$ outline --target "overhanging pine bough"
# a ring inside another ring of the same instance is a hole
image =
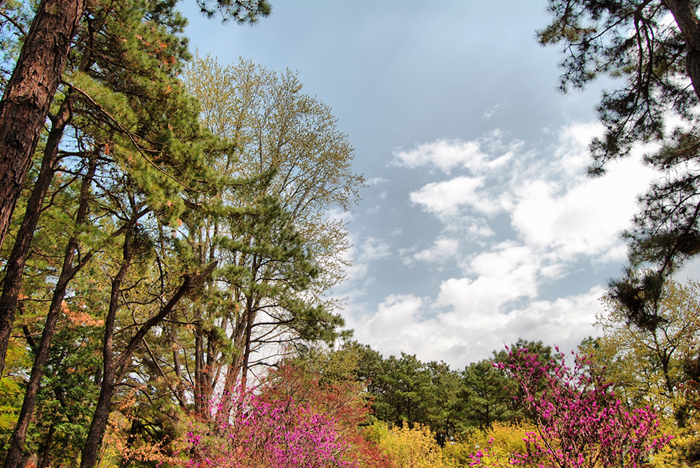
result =
[[[634,227],[624,234],[630,245],[630,268],[623,279],[611,282],[611,293],[629,308],[630,319],[643,326],[654,326],[655,304],[659,302],[660,283],[687,260],[700,252],[700,168],[698,161],[700,138],[697,108],[700,95],[700,21],[697,14],[698,2],[687,0],[550,0],[548,10],[553,16],[552,24],[537,33],[542,45],[560,44],[563,52],[561,90],[581,88],[600,76],[620,78],[621,87],[604,93],[597,109],[606,133],[591,143],[593,162],[589,170],[592,175],[602,175],[608,162],[629,155],[632,146],[657,142],[661,149],[645,157],[646,162],[664,174],[640,199],[641,211],[634,219]],[[681,123],[676,128],[668,128],[670,118]]]

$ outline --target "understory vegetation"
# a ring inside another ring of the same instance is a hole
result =
[[[131,361],[130,374],[116,390],[99,455],[100,466],[283,467],[446,467],[561,466],[584,467],[615,466],[692,466],[700,461],[698,347],[700,285],[670,283],[662,305],[664,327],[653,333],[619,321],[620,306],[609,300],[607,314],[598,320],[602,338],[583,340],[577,352],[567,356],[540,342],[520,341],[458,371],[441,362],[422,362],[412,355],[383,357],[368,346],[347,339],[334,347],[300,345],[257,376],[246,381],[238,378],[232,386],[216,385],[205,398],[195,398],[186,363],[178,376],[175,361],[192,362],[191,352],[170,344],[172,352],[156,355],[156,350],[167,346],[165,334],[145,340],[147,347]],[[66,343],[51,360],[38,400],[37,418],[33,419],[27,446],[41,464],[50,459],[51,466],[71,466],[80,454],[99,394],[100,354],[94,343],[105,325],[85,312],[80,314],[67,307],[57,343]],[[1,381],[2,439],[7,448],[21,404],[31,353],[27,334],[13,341],[7,360],[7,372]]]

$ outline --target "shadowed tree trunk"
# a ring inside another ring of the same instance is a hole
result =
[[[664,0],[663,2],[671,12],[686,41],[687,56],[686,61],[687,72],[696,94],[700,99],[700,26],[698,18],[689,0]]]
[[[8,259],[4,283],[0,300],[0,375],[2,375],[19,296],[25,264],[40,215],[43,202],[53,179],[56,164],[58,160],[59,144],[66,126],[70,119],[72,103],[75,99],[75,94],[71,93],[64,101],[52,123],[52,129],[49,135],[43,157],[40,171],[27,203],[24,217],[16,238],[12,251]]]
[[[78,265],[74,266],[73,262],[78,246],[78,229],[86,220],[88,211],[90,187],[96,170],[97,160],[97,155],[93,154],[90,159],[87,173],[84,178],[82,183],[78,210],[76,216],[76,230],[69,240],[67,246],[62,269],[56,285],[40,342],[27,386],[21,411],[14,431],[10,441],[10,445],[5,462],[5,468],[17,468],[21,460],[28,430],[48,355],[51,342],[55,333],[58,320],[69,282],[89,259],[92,255],[86,255]]]

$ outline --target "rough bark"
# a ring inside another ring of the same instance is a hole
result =
[[[64,70],[72,38],[75,34],[85,9],[86,0],[42,0],[40,4],[19,57],[0,104],[0,247],[3,243],[14,208],[18,200],[51,103]]]
[[[689,0],[664,0],[663,3],[671,12],[685,39],[687,52],[686,63],[687,73],[690,78],[696,94],[700,100],[700,23],[696,14]]]
[[[248,295],[247,300],[247,304],[246,308],[248,312],[247,317],[245,340],[245,345],[242,365],[240,370],[241,374],[241,387],[244,391],[247,386],[247,377],[249,365],[252,331],[254,320],[252,297]]]
[[[83,455],[81,461],[81,467],[91,467],[95,465],[99,449],[101,445],[104,431],[109,415],[111,401],[117,369],[114,356],[113,343],[116,317],[119,307],[119,296],[121,292],[121,285],[129,269],[133,255],[131,243],[131,236],[127,234],[124,241],[123,258],[119,271],[112,281],[109,306],[105,322],[105,329],[103,343],[103,376],[100,388],[100,393],[91,424],[90,430],[83,449]]]
[[[176,388],[178,401],[182,402],[186,401],[185,392],[185,383],[183,378],[179,356],[179,348],[173,348],[173,363],[175,372],[177,379],[177,384]]]
[[[53,440],[53,438],[55,431],[55,425],[51,424],[47,437],[44,443],[43,451],[42,456],[39,463],[37,468],[50,468],[51,463],[50,462],[50,451]]]
[[[201,331],[201,327],[198,323],[195,330],[195,362],[194,403],[195,413],[205,419],[208,415],[206,400],[204,393],[203,376],[202,377],[203,369],[203,339]]]

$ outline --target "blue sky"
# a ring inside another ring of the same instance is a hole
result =
[[[439,2],[404,0],[367,1],[272,0],[273,13],[253,28],[204,19],[191,1],[181,5],[190,22],[186,33],[194,50],[215,56],[223,65],[245,57],[273,71],[297,70],[305,91],[333,108],[339,126],[355,148],[354,171],[364,174],[370,184],[348,219],[354,265],[348,271],[348,280],[333,293],[347,298],[343,315],[357,338],[388,356],[404,351],[424,360],[443,360],[458,368],[484,357],[521,337],[572,349],[582,338],[597,333],[592,324],[601,309],[599,299],[607,279],[619,275],[625,258],[625,247],[618,237],[636,210],[635,199],[655,176],[636,157],[611,165],[608,176],[593,180],[586,177],[587,144],[600,130],[593,110],[603,88],[615,86],[613,82],[594,83],[588,90],[564,95],[557,91],[560,54],[556,48],[542,48],[535,42],[535,30],[547,25],[546,2],[537,0],[446,0]]]

